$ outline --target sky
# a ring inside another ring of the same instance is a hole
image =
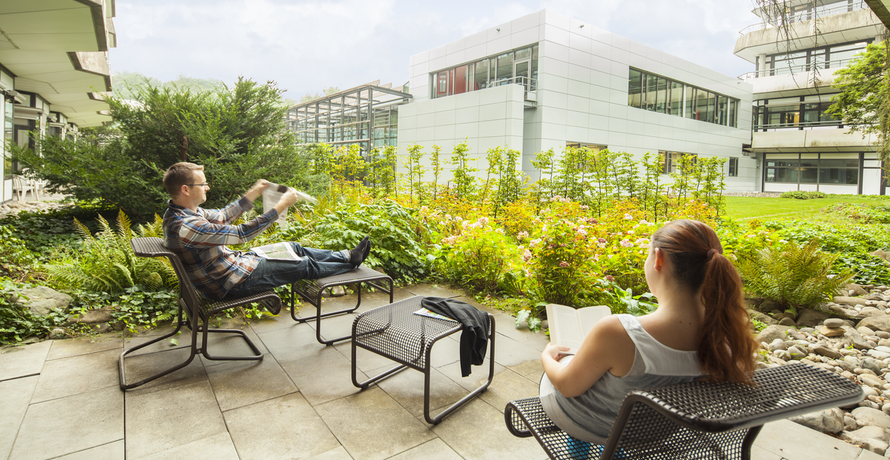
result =
[[[111,72],[135,72],[167,82],[182,75],[195,78],[213,78],[232,84],[240,75],[258,82],[275,81],[286,91],[283,96],[295,100],[333,86],[342,90],[377,80],[399,86],[407,82],[410,56],[546,8],[734,77],[753,70],[753,65],[732,54],[740,30],[759,20],[752,12],[754,0],[548,0],[486,1],[453,0],[449,2],[415,0],[116,0],[117,47],[110,50]]]

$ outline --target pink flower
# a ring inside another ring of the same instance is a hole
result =
[[[587,236],[587,232],[586,231],[583,227],[579,227],[577,231],[577,234],[580,236],[585,237]]]
[[[585,211],[589,210],[589,206],[585,205],[583,205],[579,208],[583,211]]]
[[[631,242],[627,239],[622,239],[620,243],[621,246],[627,248],[633,246],[633,243]]]
[[[606,275],[605,279],[611,282],[614,282],[614,277],[611,275]]]
[[[525,231],[520,231],[517,235],[517,239],[520,240],[522,240],[529,237],[528,233]]]
[[[597,241],[602,244],[608,243],[606,242],[608,241],[604,238],[598,238],[598,240]]]
[[[569,264],[565,261],[561,261],[559,265],[560,267],[565,268],[569,267]]]
[[[644,238],[639,238],[633,243],[641,248],[645,248],[649,247],[649,240],[648,240]]]
[[[624,220],[631,220],[634,218],[631,215],[626,213],[624,216]]]
[[[532,254],[530,250],[526,249],[523,254],[522,257],[522,258],[524,262],[528,262],[532,257]]]

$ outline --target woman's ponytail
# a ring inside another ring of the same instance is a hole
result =
[[[711,381],[728,381],[752,384],[754,365],[753,355],[758,347],[751,333],[750,320],[743,302],[742,283],[736,268],[725,256],[718,252],[709,255],[701,290],[705,310],[699,338],[698,355],[703,373],[707,374]]]

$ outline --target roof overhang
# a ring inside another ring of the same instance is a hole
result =
[[[0,64],[15,76],[15,90],[37,93],[52,105],[52,110],[63,113],[70,121],[82,127],[99,125],[112,119],[97,112],[108,110],[107,104],[90,96],[94,93],[111,91],[111,79],[107,55],[109,45],[114,46],[114,29],[111,22],[114,13],[113,0],[14,0],[0,2]]]
[[[868,5],[886,27],[890,28],[890,0],[865,0]]]

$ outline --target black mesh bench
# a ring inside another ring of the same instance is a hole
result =
[[[755,387],[729,383],[712,384],[702,381],[632,392],[625,399],[606,444],[579,451],[578,444],[552,422],[543,410],[538,397],[511,401],[505,408],[505,421],[510,432],[519,437],[535,436],[551,459],[673,459],[684,458],[707,459],[750,459],[752,445],[764,424],[814,411],[858,403],[865,396],[861,387],[854,382],[824,370],[800,363],[755,371]]]
[[[290,300],[291,317],[299,323],[316,320],[316,338],[319,343],[330,345],[336,342],[350,339],[352,336],[345,336],[332,339],[323,338],[321,332],[321,319],[329,317],[351,313],[360,307],[362,299],[362,283],[367,284],[389,294],[389,303],[393,302],[393,280],[387,275],[367,267],[361,266],[354,270],[337,275],[316,279],[306,279],[295,282],[291,285]],[[357,300],[354,307],[321,314],[321,308],[322,297],[324,292],[337,286],[351,285],[355,283],[357,292]],[[301,317],[296,317],[295,300],[297,294],[316,308],[315,316]]]
[[[352,332],[352,362],[351,371],[353,385],[364,390],[372,384],[407,368],[418,370],[424,374],[424,417],[429,424],[437,424],[446,416],[488,388],[493,378],[495,345],[495,322],[493,316],[489,314],[489,349],[488,353],[489,365],[488,379],[479,387],[432,418],[430,412],[430,390],[431,368],[430,358],[433,346],[440,340],[463,329],[463,325],[456,321],[428,317],[414,314],[420,308],[423,297],[417,296],[359,314],[354,320]],[[363,382],[357,382],[357,348],[362,348],[395,361],[398,365],[382,373]]]

